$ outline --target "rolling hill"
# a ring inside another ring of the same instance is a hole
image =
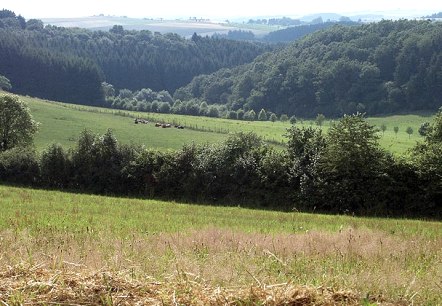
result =
[[[28,103],[35,120],[41,123],[40,129],[35,138],[36,148],[40,151],[54,143],[59,143],[64,146],[69,147],[74,146],[81,131],[89,129],[96,133],[103,134],[109,127],[113,130],[118,140],[124,143],[142,144],[152,148],[161,150],[178,149],[187,143],[210,143],[222,141],[231,133],[242,132],[254,132],[272,145],[281,146],[286,140],[284,135],[290,126],[289,122],[250,121],[168,114],[147,113],[115,110],[110,109],[69,104],[44,100],[22,96],[21,99]],[[417,132],[422,122],[429,122],[433,119],[432,115],[422,113],[420,114],[398,115],[368,118],[370,123],[378,127],[385,125],[386,129],[380,140],[381,146],[391,152],[401,154],[413,146],[422,139]],[[185,130],[156,128],[154,122],[166,122],[185,126]],[[297,126],[315,126],[314,121],[298,119]],[[134,118],[145,118],[152,121],[148,124],[134,124]],[[326,120],[321,129],[327,130],[334,121]],[[408,135],[405,131],[410,125],[415,133]],[[394,133],[394,127],[398,127],[398,133]]]
[[[190,84],[176,91],[174,97],[183,100],[195,98],[211,103],[224,103],[231,109],[253,109],[256,113],[263,109],[279,114],[295,115],[301,117],[315,117],[319,112],[331,117],[337,117],[359,111],[372,115],[421,110],[436,111],[442,104],[442,22],[398,20],[347,27],[337,25],[325,30],[314,33],[282,49],[259,56],[251,63],[231,69],[224,69],[210,75],[195,77]]]

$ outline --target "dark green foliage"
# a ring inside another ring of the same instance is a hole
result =
[[[434,212],[441,214],[442,212],[442,109],[440,109],[436,116],[433,123],[429,126],[427,134],[426,133],[424,143],[418,143],[415,148],[411,151],[412,159],[416,168],[417,172],[424,183],[425,193],[427,199],[433,206]]]
[[[411,127],[407,127],[406,132],[409,136],[409,139],[413,133],[413,128]]]
[[[40,163],[41,173],[41,181],[44,186],[58,188],[63,188],[68,187],[69,180],[71,173],[70,174],[71,167],[70,163],[71,159],[61,146],[57,144],[53,144],[46,150],[42,154]]]
[[[316,117],[315,122],[318,126],[322,126],[325,120],[325,116],[322,114],[318,114]]]
[[[232,67],[252,61],[256,56],[272,48],[264,44],[243,42],[196,36],[191,41],[174,34],[161,34],[148,31],[127,31],[121,26],[116,25],[108,32],[50,26],[44,26],[40,20],[31,19],[24,23],[22,16],[16,17],[13,12],[3,10],[0,19],[1,24],[0,29],[0,73],[12,81],[15,92],[68,102],[88,104],[100,104],[103,99],[101,84],[103,80],[119,89],[127,88],[133,91],[147,87],[157,91],[166,90],[172,93],[178,88],[188,83],[197,75],[210,73],[224,67]],[[213,95],[217,93],[215,89]]]
[[[263,109],[261,109],[258,115],[258,120],[261,121],[267,121],[267,114],[265,110]]]
[[[10,82],[10,80],[5,77],[1,75],[0,76],[0,90],[4,90],[9,91],[11,90],[12,86]]]
[[[427,136],[429,132],[430,127],[430,123],[428,122],[424,122],[424,124],[423,122],[419,128],[418,133],[419,131],[419,135],[423,136]]]
[[[292,42],[300,39],[307,35],[320,30],[329,28],[338,24],[347,26],[352,25],[356,25],[359,23],[348,21],[344,22],[327,22],[314,24],[300,25],[295,26],[284,29],[270,32],[262,39],[267,42],[275,43],[288,42]]]
[[[12,95],[2,95],[0,97],[0,152],[5,151],[18,146],[27,146],[32,144],[33,136],[38,129],[38,123],[34,121],[27,105],[16,96]]]
[[[377,130],[368,124],[361,114],[345,116],[330,128],[327,137],[327,144],[318,163],[318,171],[320,179],[315,183],[321,198],[321,203],[317,203],[317,208],[327,208],[325,210],[370,212],[373,208],[374,203],[382,203],[382,197],[379,197],[383,186],[387,154],[379,148]]]
[[[218,38],[223,38],[232,40],[249,41],[253,41],[257,39],[252,31],[234,30],[229,30],[227,34],[220,34],[216,33],[212,36]]]
[[[285,114],[282,114],[280,117],[280,121],[284,122],[289,121],[289,117]],[[294,124],[293,122],[292,124]]]
[[[122,178],[121,173],[126,161],[132,157],[129,151],[122,150],[111,130],[108,130],[103,136],[95,135],[88,131],[84,131],[80,136],[77,147],[72,153],[72,183],[75,188],[79,188],[84,190],[102,193],[118,193],[125,189],[120,183]]]
[[[98,105],[102,103],[103,99],[101,88],[102,76],[97,66],[90,60],[67,53],[63,54],[38,46],[34,46],[30,43],[27,31],[18,31],[4,30],[0,29],[0,73],[7,77],[14,85],[12,89],[14,92],[49,99],[75,103],[81,103],[93,105]]]
[[[170,155],[155,151],[139,147],[132,147],[133,158],[129,160],[127,164],[122,169],[122,180],[120,183],[125,187],[124,193],[136,195],[150,196],[154,196],[158,181],[157,177],[161,168],[165,161],[169,159]]]
[[[252,109],[258,113],[262,108],[280,115],[282,113],[311,118],[321,113],[328,117],[335,117],[358,112],[364,112],[370,115],[388,113],[399,111],[435,110],[439,107],[442,94],[442,38],[442,24],[425,21],[398,20],[352,26],[336,25],[328,29],[316,32],[275,52],[261,55],[251,63],[231,69],[224,69],[213,74],[196,78],[188,85],[178,91],[182,96],[205,99],[209,104],[227,100],[227,105],[233,109]],[[211,91],[210,100],[207,96],[208,88],[223,88],[223,91]]]
[[[325,148],[327,143],[320,129],[306,128],[299,128],[292,126],[287,132],[286,136],[288,139],[288,156],[290,157],[291,163],[290,177],[293,188],[293,195],[295,199],[295,206],[299,205],[306,209],[311,209],[321,200],[316,197],[315,188],[315,183],[319,180],[318,173],[318,163]]]
[[[51,146],[38,158],[33,150],[26,148],[14,148],[0,153],[0,182],[22,184],[105,194],[128,195],[225,204],[264,206],[276,209],[289,210],[317,211],[333,213],[351,213],[360,215],[409,216],[440,218],[442,214],[442,141],[439,137],[442,125],[442,111],[431,125],[424,142],[417,145],[410,153],[410,159],[395,158],[379,148],[377,141],[379,137],[378,131],[367,123],[361,114],[346,116],[332,126],[325,137],[320,129],[291,127],[287,133],[287,151],[267,147],[259,137],[252,133],[232,134],[225,142],[209,145],[187,145],[175,152],[160,152],[133,145],[125,146],[119,144],[110,130],[103,135],[96,135],[86,131],[81,134],[77,146],[67,153],[58,145]]]
[[[0,181],[5,182],[22,185],[34,185],[38,184],[39,178],[39,170],[38,159],[34,149],[27,147],[16,147],[3,152],[0,151]]]

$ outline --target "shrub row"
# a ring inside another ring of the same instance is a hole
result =
[[[175,152],[159,152],[140,146],[119,144],[110,130],[103,135],[97,135],[85,130],[80,136],[76,147],[67,151],[55,143],[40,155],[28,148],[16,148],[0,153],[0,181],[15,184],[101,194],[163,198],[217,204],[265,206],[273,209],[313,211],[385,216],[424,216],[440,218],[442,203],[442,123],[442,113],[439,112],[426,140],[409,153],[409,158],[396,158],[379,148],[377,141],[379,132],[369,125],[361,115],[346,116],[334,125],[326,136],[314,128],[297,128],[293,126],[287,133],[288,145],[286,150],[275,149],[264,144],[259,137],[251,133],[232,134],[223,144],[187,145]]]

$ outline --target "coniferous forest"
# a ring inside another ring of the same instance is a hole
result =
[[[356,25],[337,24],[309,35],[284,47],[261,43],[204,37],[194,34],[190,40],[174,34],[161,34],[148,31],[127,31],[121,26],[115,26],[107,32],[49,26],[36,19],[27,20],[11,11],[3,10],[0,14],[0,74],[10,81],[13,92],[67,102],[143,110],[151,110],[146,99],[141,106],[133,93],[126,95],[127,90],[136,92],[142,89],[159,93],[168,98],[157,101],[170,103],[168,109],[180,109],[173,104],[191,101],[193,105],[224,105],[218,116],[226,116],[231,112],[239,113],[264,109],[279,116],[283,114],[314,118],[319,112],[331,118],[358,112],[364,112],[370,115],[421,110],[435,111],[441,104],[442,90],[442,24],[437,22],[400,20]],[[102,88],[103,81],[113,89],[111,95]]]
[[[3,10],[0,14],[0,74],[11,80],[13,92],[62,101],[95,105],[102,103],[104,98],[100,84],[105,81],[120,89],[137,90],[147,88],[157,91],[166,90],[173,94],[176,89],[187,84],[197,75],[210,73],[225,67],[232,67],[251,61],[258,55],[271,49],[268,45],[204,37],[195,34],[191,39],[186,39],[175,34],[163,34],[146,31],[127,31],[121,26],[115,26],[108,32],[50,26],[44,26],[40,20],[31,19],[27,21],[21,16],[17,16],[14,12]]]

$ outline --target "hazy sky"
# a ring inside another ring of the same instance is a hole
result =
[[[305,0],[301,1],[291,0],[269,0],[261,1],[219,0],[215,1],[205,0],[159,0],[153,1],[131,0],[76,0],[72,1],[52,0],[0,0],[0,9],[5,8],[22,15],[26,18],[63,17],[82,17],[100,14],[134,17],[186,18],[192,16],[208,18],[221,18],[226,19],[231,18],[261,16],[287,16],[294,17],[314,13],[338,13],[343,14],[365,12],[392,11],[396,12],[405,11],[409,13],[415,12],[418,17],[422,13],[436,13],[442,11],[442,0],[366,0],[362,1],[338,0],[331,1],[323,0]]]

